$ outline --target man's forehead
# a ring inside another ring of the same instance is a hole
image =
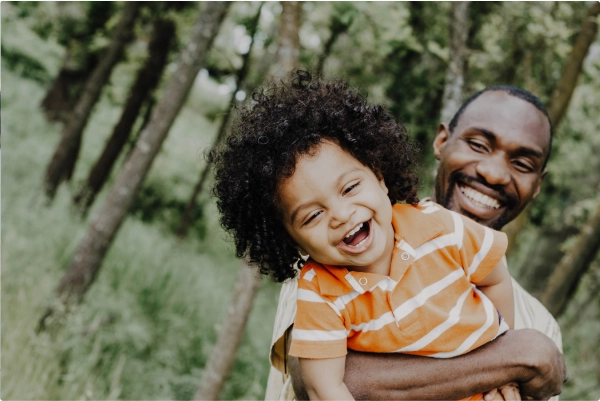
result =
[[[482,94],[470,103],[463,112],[454,130],[459,133],[473,127],[484,128],[499,136],[505,136],[513,133],[518,135],[524,142],[527,138],[537,141],[543,149],[547,149],[550,139],[550,125],[545,115],[532,104],[504,91],[489,91]]]

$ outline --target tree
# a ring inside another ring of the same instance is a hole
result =
[[[580,31],[577,36],[570,54],[565,65],[552,99],[551,103],[548,109],[548,113],[552,122],[555,127],[559,125],[568,107],[582,69],[583,62],[587,54],[592,43],[596,38],[598,31],[598,23],[597,18],[600,13],[600,3],[596,2],[590,7],[583,23]]]
[[[58,288],[59,305],[67,312],[79,303],[95,279],[102,265],[103,260],[124,219],[137,191],[151,167],[152,163],[167,135],[172,124],[188,96],[196,76],[205,62],[207,53],[213,42],[230,4],[226,2],[208,2],[204,6],[200,17],[194,25],[190,41],[180,54],[177,67],[153,113],[150,122],[143,132],[121,173],[117,178],[100,210],[92,220],[84,237],[80,243]],[[49,319],[59,308],[51,307],[40,320],[39,328],[44,330]]]
[[[449,55],[450,59],[447,71],[442,102],[441,121],[449,122],[460,106],[462,102],[462,98],[464,82],[464,76],[467,53],[467,42],[469,29],[468,18],[470,2],[453,2],[451,8]]]
[[[154,21],[152,35],[148,47],[148,56],[143,66],[138,70],[137,77],[131,88],[130,93],[119,120],[114,129],[102,153],[92,168],[85,183],[75,196],[73,201],[82,208],[83,212],[87,211],[109,176],[112,168],[128,139],[142,107],[158,84],[166,65],[169,52],[176,33],[174,21],[160,17]]]
[[[217,400],[235,360],[236,353],[239,348],[256,293],[260,286],[260,280],[257,276],[257,271],[251,268],[243,261],[233,291],[233,297],[227,309],[227,314],[222,324],[219,336],[203,372],[199,388],[194,396],[194,400]]]
[[[207,363],[204,368],[199,386],[194,399],[199,400],[213,400],[218,398],[223,386],[229,375],[238,348],[244,333],[247,320],[260,283],[260,278],[252,267],[244,260],[237,278],[232,299],[228,307],[228,314],[219,332],[216,344]],[[271,69],[273,77],[284,77],[291,71],[290,66],[298,66],[299,46],[300,13],[302,8],[302,2],[282,2],[280,25],[293,24],[290,26],[280,27],[279,33],[287,36],[280,37],[278,43],[277,59],[275,65],[277,69]],[[246,307],[239,307],[240,303],[245,303]],[[295,3],[285,6],[284,3]],[[295,59],[291,56],[295,55]]]
[[[566,61],[557,87],[555,91],[550,104],[547,108],[555,133],[568,107],[582,69],[583,62],[598,31],[597,17],[600,12],[600,4],[596,3],[588,9],[587,15],[577,36],[570,54]],[[535,295],[541,295],[553,271],[558,267],[556,261],[561,259],[564,253],[560,246],[567,238],[575,233],[576,229],[560,223],[554,227],[544,227],[538,241],[540,245],[533,248],[527,260],[527,265],[522,276],[522,285]],[[516,219],[510,232],[509,240],[516,241],[517,237],[527,220],[527,210]],[[541,188],[543,192],[552,191],[552,186],[547,184]]]
[[[302,10],[303,2],[299,1],[281,1],[280,3],[282,8],[278,34],[278,43],[276,61],[271,67],[269,75],[274,79],[283,78],[299,65],[299,59],[300,45],[299,32],[302,19]]]
[[[600,204],[597,205],[595,213],[581,230],[574,243],[571,247],[564,255],[554,269],[546,287],[540,297],[541,301],[554,316],[559,316],[564,311],[565,307],[575,291],[581,279],[586,272],[597,253],[600,248]]]
[[[83,131],[94,106],[99,98],[102,89],[108,80],[112,70],[121,57],[125,44],[131,39],[134,22],[139,12],[140,3],[132,2],[126,4],[110,45],[106,50],[102,58],[86,83],[82,95],[75,108],[72,116],[66,124],[60,141],[46,170],[44,181],[44,188],[46,195],[49,199],[53,198],[60,183],[64,180],[70,178],[78,156]]]
[[[232,94],[229,104],[221,122],[220,127],[211,146],[212,150],[223,140],[233,107],[234,107],[236,100],[235,96],[242,86],[247,74],[249,66],[250,56],[254,42],[254,38],[257,30],[263,3],[261,3],[257,12],[253,19],[249,21],[248,32],[250,39],[250,44],[247,51],[242,57],[242,65],[236,73],[236,87]],[[198,180],[193,190],[189,201],[183,213],[178,227],[176,233],[179,238],[185,237],[187,233],[197,207],[197,199],[202,191],[210,170],[209,165],[205,165],[201,172]]]
[[[58,25],[57,39],[59,43],[65,46],[65,55],[59,72],[46,93],[41,103],[41,107],[48,120],[55,121],[67,122],[69,116],[76,105],[86,81],[98,63],[100,55],[103,49],[91,50],[92,44],[97,33],[106,36],[105,27],[107,22],[114,13],[114,2],[88,2],[82,4],[86,9],[86,17],[83,21],[66,18],[59,19],[56,25]],[[40,36],[47,36],[41,29]]]

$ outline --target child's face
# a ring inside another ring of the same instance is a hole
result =
[[[387,271],[394,244],[394,232],[391,224],[392,216],[392,206],[387,194],[388,190],[383,180],[379,180],[371,169],[365,166],[335,143],[323,142],[314,155],[306,155],[299,158],[293,176],[282,181],[279,186],[280,201],[278,205],[282,213],[283,223],[287,231],[295,242],[297,248],[304,254],[308,253],[314,260],[323,264],[352,267],[356,270],[373,272]]]

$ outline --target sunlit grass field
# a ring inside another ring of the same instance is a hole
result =
[[[232,246],[219,226],[213,201],[204,202],[204,239],[192,238],[179,242],[166,225],[160,222],[151,224],[129,217],[121,229],[96,280],[80,308],[73,313],[58,332],[35,334],[35,327],[44,310],[54,299],[56,287],[86,229],[87,221],[76,214],[71,205],[71,195],[88,172],[119,116],[121,102],[132,78],[132,66],[124,65],[116,70],[85,131],[82,150],[72,186],[62,185],[53,204],[47,205],[40,191],[44,170],[60,137],[61,125],[47,123],[38,107],[46,89],[41,85],[2,67],[2,311],[2,399],[190,399],[198,387],[201,371],[212,349],[229,300],[240,263],[233,255]],[[170,195],[185,201],[203,164],[202,152],[216,131],[218,122],[207,121],[202,114],[210,97],[214,107],[226,104],[228,97],[202,93],[198,85],[177,120],[146,181],[160,184]],[[279,287],[265,280],[256,301],[232,374],[222,394],[223,399],[263,399],[268,373],[268,352]],[[21,36],[30,52],[38,55],[48,70],[55,74],[62,55],[58,46],[41,42],[24,30]],[[3,41],[11,45],[19,44],[19,38],[5,34],[11,25],[3,21]],[[106,188],[98,197],[93,213],[106,195]]]

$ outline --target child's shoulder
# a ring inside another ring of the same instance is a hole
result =
[[[404,204],[397,204],[393,206],[394,213],[405,221],[409,221],[417,227],[421,227],[428,224],[438,224],[444,231],[449,230],[453,231],[457,219],[462,219],[462,216],[456,213],[452,212],[440,205],[430,200],[422,200],[418,205]]]

